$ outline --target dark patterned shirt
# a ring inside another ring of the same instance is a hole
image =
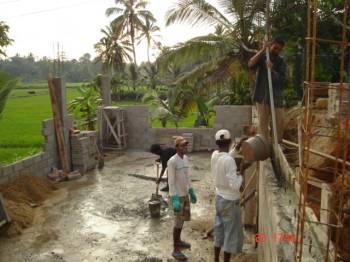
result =
[[[268,80],[266,60],[266,55],[262,55],[259,59],[256,65],[255,65],[250,68],[257,71],[257,75],[255,88],[253,91],[252,98],[253,102],[258,103],[264,103],[270,105]],[[274,100],[275,107],[283,107],[283,90],[285,81],[286,69],[286,64],[283,58],[279,56],[271,56],[270,59],[273,64],[272,70],[271,70],[273,90]]]

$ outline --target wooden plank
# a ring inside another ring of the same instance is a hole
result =
[[[107,114],[105,114],[107,113],[103,111],[104,117],[109,128],[109,130],[113,135],[113,136],[118,144],[121,145],[121,142],[114,130],[112,125],[109,119]]]
[[[255,169],[254,172],[252,176],[250,178],[245,186],[245,187],[242,193],[241,194],[241,198],[244,198],[246,192],[250,185],[254,179],[257,173],[257,172]]]
[[[345,161],[339,158],[334,157],[334,156],[323,153],[313,149],[309,149],[310,152],[316,155],[332,160],[336,161],[341,164],[345,163],[346,166],[350,167],[350,163],[349,161]],[[287,144],[288,145],[293,146],[298,148],[299,146],[299,145],[290,141],[283,139],[283,143]],[[306,150],[308,150],[308,148],[303,149]]]
[[[50,76],[48,80],[48,85],[51,102],[52,109],[54,122],[55,131],[56,135],[59,154],[59,158],[64,172],[64,177],[65,175],[66,177],[70,170],[68,162],[68,157],[64,136],[64,130],[62,121],[62,117],[58,108],[57,99],[55,93],[55,88],[53,80],[54,79]]]

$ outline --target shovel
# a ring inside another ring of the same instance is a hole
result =
[[[159,183],[156,183],[156,192],[154,195],[153,193],[149,202],[148,201],[150,213],[152,218],[158,218],[160,217],[160,213],[162,196],[158,194],[159,187]],[[157,174],[156,172],[157,180],[158,180],[159,169],[159,165],[157,165]]]
[[[151,200],[159,200],[159,202],[162,198],[162,196],[158,194],[159,188],[159,183],[156,183],[156,192],[157,193],[153,194],[152,193]],[[157,162],[156,164],[157,169],[156,174],[156,181],[158,181],[159,173],[159,165]]]

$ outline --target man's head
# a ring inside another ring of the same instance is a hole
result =
[[[161,148],[160,144],[152,144],[150,148],[150,152],[154,154],[159,155],[161,154]]]
[[[220,149],[224,151],[228,151],[230,145],[232,141],[231,139],[231,135],[229,131],[225,129],[222,129],[218,131],[217,132],[215,135],[215,139],[216,143],[219,147]]]
[[[178,137],[176,137],[175,142],[175,146],[176,150],[179,155],[183,155],[187,153],[187,146],[189,142],[184,138],[180,136]]]
[[[279,37],[276,37],[272,42],[272,44],[270,48],[270,53],[275,56],[278,56],[282,51],[285,45],[285,43],[283,39]]]

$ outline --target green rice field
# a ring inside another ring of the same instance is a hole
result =
[[[13,90],[10,95],[0,120],[0,164],[8,164],[39,152],[42,151],[42,146],[44,142],[44,138],[41,133],[42,121],[46,119],[52,118],[51,106],[48,91],[44,85],[37,84],[28,86],[35,87],[35,88],[26,87],[22,85],[18,88]],[[67,100],[70,101],[80,94],[76,88],[80,84],[67,83]],[[179,122],[179,127],[193,127],[196,116],[192,114]],[[131,105],[140,104],[139,102],[131,101],[123,101],[115,103],[117,105]],[[152,127],[160,128],[162,123],[157,119],[152,120]],[[175,127],[174,123],[169,121],[166,127]]]

